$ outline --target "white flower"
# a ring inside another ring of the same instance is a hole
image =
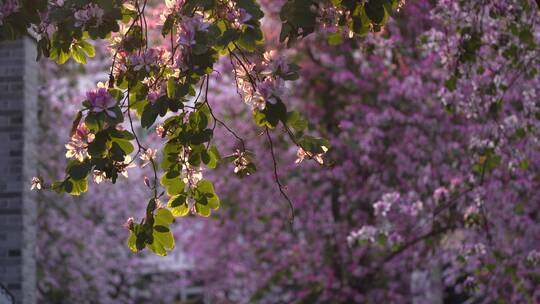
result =
[[[193,167],[189,166],[191,167],[184,167],[183,170],[183,182],[193,187],[201,180],[203,179],[202,168],[200,167]]]
[[[84,123],[83,123],[78,126],[70,140],[65,146],[67,150],[65,156],[68,158],[74,158],[82,162],[85,157],[89,156],[87,152],[89,142],[92,142],[95,136],[88,130]]]
[[[31,188],[29,189],[33,190],[36,189],[41,190],[42,188],[42,184],[43,182],[41,177],[32,177],[31,184]]]
[[[118,166],[120,174],[121,174],[125,177],[128,178],[128,174],[127,169],[132,168],[137,166],[132,162],[132,159],[130,155],[126,155],[123,162],[117,162],[116,166],[117,165]]]
[[[362,227],[359,230],[351,232],[347,239],[349,246],[353,246],[357,241],[365,241],[374,242],[375,238],[378,233],[378,229],[375,227],[370,225],[366,225]]]
[[[141,154],[140,159],[144,161],[144,162],[141,166],[141,168],[145,167],[147,165],[153,160],[155,159],[157,151],[157,149],[150,149],[150,148],[146,150]]]
[[[534,265],[540,264],[540,251],[536,250],[533,250],[529,252],[527,256],[527,261],[533,264]]]
[[[381,200],[373,204],[373,207],[375,211],[375,215],[380,216],[386,217],[387,214],[390,210],[393,204],[394,204],[399,200],[400,196],[400,194],[396,192],[390,192],[392,193],[387,193],[382,196]]]
[[[165,133],[165,129],[163,125],[164,124],[158,124],[156,127],[156,134],[161,138],[163,138]]]
[[[294,164],[299,164],[306,158],[311,159],[313,159],[322,166],[324,164],[324,160],[323,158],[324,154],[328,151],[328,148],[324,146],[320,147],[323,151],[323,153],[318,154],[314,155],[310,152],[304,150],[303,148],[299,147],[297,151],[297,159]]]
[[[105,172],[98,170],[94,170],[93,173],[93,181],[97,184],[101,183],[105,178]]]
[[[478,243],[474,245],[472,249],[472,253],[473,253],[477,255],[485,255],[487,253],[485,244],[480,243]]]
[[[134,226],[134,219],[135,218],[131,217],[127,219],[123,226],[124,227],[129,230],[132,230]]]
[[[237,157],[236,158],[233,162],[234,166],[234,173],[237,173],[245,169],[246,169],[249,164],[249,160],[245,157],[245,153],[239,150],[235,150],[237,151],[233,154]]]
[[[382,201],[377,201],[377,202],[373,204],[374,212],[375,210],[375,215],[380,216],[386,217],[388,212],[390,211],[392,205],[385,201],[381,200]]]

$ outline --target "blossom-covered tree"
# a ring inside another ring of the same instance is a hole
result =
[[[538,79],[538,8],[535,3],[519,1],[497,2],[415,1],[404,6],[404,12],[379,35],[370,35],[360,42],[342,35],[334,47],[336,29],[328,28],[327,33],[308,37],[290,55],[301,67],[301,76],[287,96],[314,122],[317,132],[331,141],[327,170],[312,166],[295,169],[290,153],[282,159],[284,179],[294,201],[297,215],[292,228],[287,222],[278,195],[270,190],[273,177],[271,161],[258,165],[268,170],[260,170],[249,179],[250,188],[241,187],[247,180],[223,179],[217,186],[229,203],[214,221],[206,221],[198,233],[188,236],[182,243],[196,262],[197,275],[206,282],[209,292],[218,299],[240,300],[247,299],[258,302],[322,302],[359,303],[380,301],[433,303],[429,293],[434,285],[442,286],[441,294],[449,302],[461,302],[469,298],[480,302],[521,303],[539,301],[538,224],[538,198],[535,189],[537,154],[535,128]],[[215,92],[212,100],[229,100],[235,93],[223,89]],[[241,109],[224,107],[220,116],[235,117],[242,114]],[[264,145],[256,144],[256,155],[264,154]],[[440,272],[440,283],[433,282],[433,272]],[[210,240],[196,238],[200,233],[212,235]],[[236,125],[234,129],[249,132],[244,125]],[[193,227],[193,222],[182,222],[187,227]]]
[[[57,297],[76,300],[87,283],[96,301],[131,301],[130,294],[121,289],[135,284],[129,269],[140,269],[139,261],[117,247],[123,233],[99,223],[117,223],[135,211],[112,201],[127,199],[146,211],[125,222],[130,232],[127,246],[137,252],[145,248],[163,256],[178,242],[193,266],[192,280],[204,282],[208,294],[217,301],[290,302],[433,302],[426,294],[433,279],[430,273],[438,271],[447,301],[469,298],[481,302],[538,302],[540,249],[536,167],[539,161],[537,153],[539,4],[528,0],[482,1],[359,1],[318,1],[312,0],[260,1],[262,9],[254,1],[176,1],[156,5],[142,1],[105,1],[3,2],[1,37],[12,38],[28,30],[37,37],[39,52],[61,64],[72,58],[82,64],[96,52],[89,40],[109,37],[107,71],[101,76],[103,83],[87,92],[78,112],[57,101],[60,116],[77,112],[65,152],[53,148],[51,157],[61,154],[71,158],[62,180],[49,184],[36,177],[32,185],[77,195],[88,190],[88,179],[113,181],[128,171],[138,172],[125,183],[92,197],[86,205],[44,209],[43,227],[51,231],[40,250],[50,250],[54,260],[41,262],[45,269],[52,269],[62,258],[69,266],[50,273],[42,294],[52,300],[61,289],[63,272],[76,279],[70,291]],[[103,289],[84,276],[101,274],[81,263],[107,260],[100,269],[115,279]],[[69,247],[92,247],[79,256],[69,256],[48,247],[50,241]],[[101,234],[81,244],[87,229],[97,229]],[[95,252],[110,252],[115,258],[96,257]],[[67,241],[55,239],[55,235],[68,235]],[[143,191],[149,191],[151,198],[145,203]],[[171,225],[175,218],[183,216],[177,225]],[[70,221],[62,225],[62,216]]]

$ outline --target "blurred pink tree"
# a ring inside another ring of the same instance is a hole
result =
[[[40,258],[43,274],[41,290],[44,301],[132,302],[138,300],[129,290],[140,285],[155,302],[169,303],[181,281],[179,276],[139,281],[145,259],[128,252],[123,245],[127,232],[117,229],[122,220],[145,209],[127,222],[130,249],[137,252],[145,248],[164,256],[177,243],[191,266],[191,281],[203,282],[208,295],[216,301],[271,303],[434,302],[426,294],[439,285],[446,301],[533,303],[540,301],[540,233],[538,185],[538,71],[540,32],[538,3],[525,0],[485,1],[413,1],[404,5],[399,1],[261,1],[265,16],[253,1],[175,1],[146,7],[146,1],[105,4],[97,0],[82,5],[60,0],[46,6],[50,17],[34,28],[40,39],[40,50],[61,64],[71,58],[82,64],[97,51],[86,40],[114,34],[107,48],[97,47],[98,58],[112,58],[112,62],[93,60],[86,67],[89,86],[53,66],[49,72],[57,77],[43,93],[53,104],[42,126],[46,131],[43,168],[51,177],[62,175],[60,156],[64,156],[63,139],[71,137],[67,156],[72,158],[64,179],[47,187],[77,195],[88,190],[88,179],[113,181],[128,170],[131,177],[120,186],[91,187],[83,203],[68,204],[47,192],[42,208]],[[2,20],[16,32],[18,24],[8,22],[21,10],[9,0],[2,5]],[[80,100],[85,100],[70,135],[65,127],[80,107]],[[110,80],[80,97],[98,81]],[[75,17],[64,21],[66,10]],[[153,198],[144,203],[145,191]],[[160,203],[168,196],[167,208]]]

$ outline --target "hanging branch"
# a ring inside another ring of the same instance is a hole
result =
[[[270,153],[272,158],[273,164],[273,170],[275,183],[277,184],[280,192],[283,198],[288,202],[291,212],[291,220],[290,218],[291,228],[294,221],[295,215],[295,211],[294,206],[291,200],[286,193],[278,175],[277,162],[274,151],[273,142],[269,132],[269,128],[267,127],[266,126],[265,131],[270,147]]]

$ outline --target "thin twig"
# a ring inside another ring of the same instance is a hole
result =
[[[275,181],[278,186],[279,190],[281,194],[288,203],[291,211],[291,220],[290,218],[291,228],[294,221],[295,213],[294,205],[284,190],[284,188],[279,178],[277,166],[277,162],[274,151],[272,138],[271,138],[268,127],[266,127],[265,130],[266,134],[270,147],[270,151],[273,162],[273,166],[274,176]]]
[[[208,100],[208,87],[209,79],[208,77],[205,95],[205,102],[209,109],[210,114],[212,117],[214,121],[214,128],[216,122],[223,126],[229,133],[235,137],[237,141],[239,141],[242,147],[242,152],[245,152],[246,150],[245,142],[243,138],[239,136],[236,132],[231,129],[228,125],[218,118],[216,116],[213,112],[213,110]]]
[[[417,237],[402,245],[396,250],[387,256],[373,268],[367,274],[371,274],[374,272],[380,271],[383,266],[388,262],[392,260],[399,255],[411,247],[422,241],[441,234],[456,228],[455,226],[449,226],[441,228],[433,230],[423,235]]]
[[[133,162],[140,153],[141,151],[145,152],[148,150],[140,141],[135,131],[131,114],[131,107],[129,99],[129,92],[130,88],[128,86],[128,96],[127,100],[128,104],[128,111],[127,109],[129,124],[130,124],[130,128],[135,138],[138,148],[138,149],[132,161]],[[154,181],[153,186],[154,198],[158,199],[157,198],[157,168],[155,162],[153,158],[150,158],[150,162],[151,162],[154,174]]]

